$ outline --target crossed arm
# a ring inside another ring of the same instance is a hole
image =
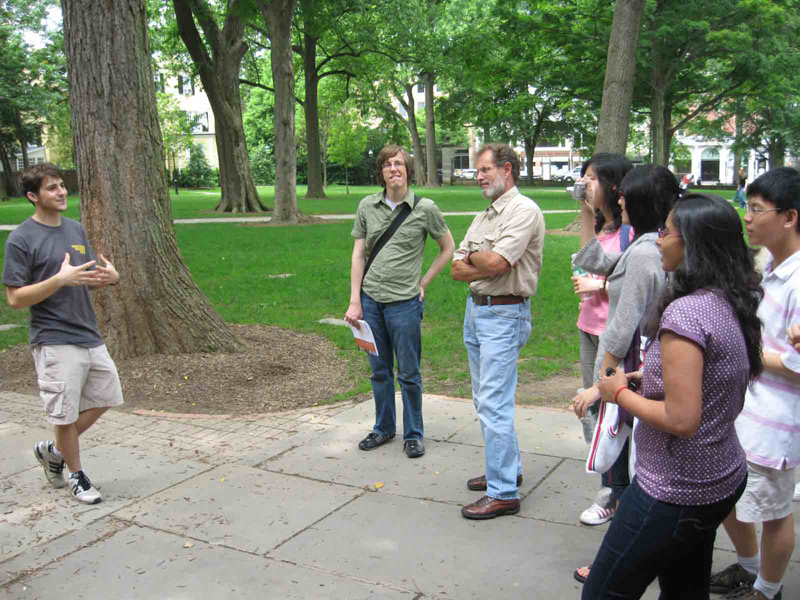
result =
[[[508,272],[512,267],[506,258],[496,252],[489,250],[468,253],[463,259],[454,261],[451,266],[451,275],[454,280],[468,282],[480,280],[489,279]]]

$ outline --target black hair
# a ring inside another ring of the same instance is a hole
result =
[[[793,209],[797,210],[800,216],[800,172],[790,167],[779,167],[762,174],[747,186],[746,193],[747,197],[760,196],[766,201],[773,205],[781,212]],[[797,231],[800,232],[800,217],[797,222]]]
[[[681,190],[677,180],[673,173],[663,166],[650,164],[635,167],[626,174],[620,186],[620,194],[625,198],[625,210],[628,215],[629,223],[634,229],[636,239],[646,233],[654,232],[659,228],[663,226],[675,201],[679,198]],[[611,266],[606,277],[611,276],[621,257]]]
[[[754,265],[754,252],[745,244],[740,217],[736,211],[726,200],[713,195],[689,193],[674,204],[672,211],[672,221],[684,243],[684,259],[675,271],[672,281],[660,299],[648,325],[649,335],[653,340],[657,333],[663,312],[670,303],[701,289],[713,290],[722,294],[734,310],[743,332],[749,361],[751,382],[760,375],[763,369],[761,322],[756,313],[764,294]]]
[[[581,178],[585,175],[587,169],[591,166],[600,183],[603,190],[605,205],[613,215],[614,221],[614,230],[619,229],[622,223],[621,207],[619,205],[620,186],[624,177],[633,167],[631,161],[622,155],[610,153],[598,153],[584,162],[581,169]],[[605,224],[605,217],[601,210],[595,210],[595,233],[599,233]]]
[[[648,232],[653,232],[664,225],[671,209],[681,192],[678,181],[674,174],[665,167],[658,165],[649,164],[635,167],[626,175],[621,184],[620,191],[625,200],[625,211],[627,212],[630,225],[635,229],[636,238]]]

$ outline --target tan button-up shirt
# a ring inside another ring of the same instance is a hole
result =
[[[544,217],[539,207],[534,201],[520,193],[517,187],[513,187],[490,205],[486,210],[475,218],[454,256],[452,261],[463,260],[472,251],[492,251],[504,257],[513,268],[501,275],[492,278],[470,282],[470,290],[475,293],[488,296],[511,295],[530,297],[536,294],[542,263],[542,254],[545,231]]]
[[[414,193],[410,188],[401,201],[407,203],[413,210],[376,257],[362,284],[363,291],[377,302],[387,303],[410,299],[420,294],[421,270],[427,234],[437,240],[447,233],[448,228],[437,205],[430,199],[422,198],[414,209]],[[360,202],[352,230],[352,236],[357,239],[365,239],[366,258],[368,259],[377,241],[396,217],[400,204],[393,210],[383,201],[384,195],[383,191],[366,197]]]

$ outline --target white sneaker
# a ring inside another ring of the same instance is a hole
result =
[[[616,510],[615,508],[606,508],[602,507],[596,503],[593,503],[590,507],[583,511],[580,516],[580,522],[584,524],[593,526],[605,523],[612,519]]]
[[[80,502],[88,504],[95,504],[102,501],[101,493],[92,485],[89,479],[82,470],[73,473],[69,473],[68,481],[72,491],[73,496]]]
[[[798,482],[795,486],[794,494],[793,497],[793,501],[798,502],[800,502],[800,482]]]
[[[65,462],[63,458],[57,456],[54,452],[54,441],[38,441],[34,447],[34,455],[44,470],[45,475],[49,483],[55,487],[60,488],[67,484],[64,480],[63,473],[65,466]]]

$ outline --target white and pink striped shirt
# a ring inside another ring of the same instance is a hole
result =
[[[749,461],[769,468],[782,470],[791,469],[800,464],[800,384],[778,374],[765,371],[746,393],[744,408],[735,422],[737,433]],[[762,322],[762,342],[764,352],[780,352],[783,365],[795,373],[800,373],[800,354],[791,347],[787,338],[787,328],[794,323],[800,323],[800,251],[783,261],[773,272],[771,260],[764,270],[762,284],[765,294],[757,313]]]

